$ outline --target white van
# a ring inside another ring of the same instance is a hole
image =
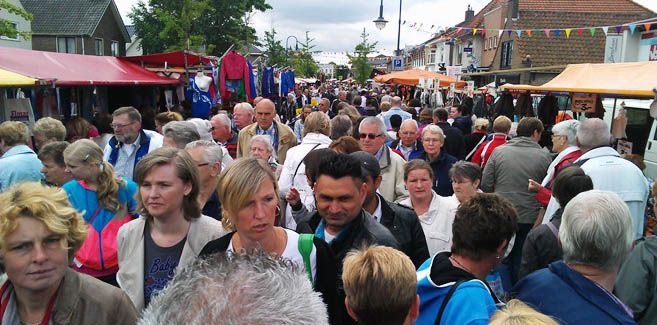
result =
[[[642,155],[647,166],[643,173],[652,179],[657,179],[657,121],[650,116],[649,111],[649,107],[653,100],[616,99],[616,108],[614,111],[614,99],[603,99],[603,106],[606,109],[604,119],[611,129],[613,118],[618,116],[622,104],[623,102],[626,112],[627,122],[626,131],[627,139],[632,145],[632,153]]]

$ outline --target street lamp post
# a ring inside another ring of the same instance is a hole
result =
[[[285,45],[286,56],[287,58],[288,52],[288,42],[290,38],[294,38],[295,42],[295,51],[298,51],[298,44],[300,43],[299,41],[295,36],[291,35],[286,38],[286,47]]]
[[[383,14],[383,0],[381,0],[380,7],[380,12],[379,17],[375,20],[373,21],[378,29],[381,30],[385,27],[388,21],[384,19]],[[401,22],[402,4],[402,0],[400,0],[399,3],[399,12],[398,27],[397,48],[395,52],[395,56],[399,56],[401,55],[400,46],[400,38]]]

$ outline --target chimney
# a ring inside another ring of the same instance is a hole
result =
[[[473,11],[471,6],[469,4],[468,7],[466,11],[465,12],[465,22],[467,22],[471,21],[474,17],[474,11]]]
[[[511,3],[511,18],[514,19],[518,19],[519,15],[519,0],[511,0],[510,5]]]

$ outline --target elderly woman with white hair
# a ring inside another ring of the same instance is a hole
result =
[[[563,252],[563,261],[552,262],[548,267],[535,272],[523,279],[512,289],[512,293],[519,299],[529,304],[542,313],[554,317],[564,324],[635,324],[630,309],[613,294],[618,269],[629,254],[634,238],[632,220],[629,209],[623,200],[616,193],[592,190],[579,194],[566,205],[558,233]]]
[[[215,142],[212,135],[214,128],[209,120],[202,119],[198,118],[192,118],[185,121],[192,124],[196,129],[199,135],[199,140]],[[224,169],[231,164],[233,160],[225,146],[221,145],[222,155],[221,165]]]
[[[529,183],[528,188],[530,192],[537,193],[535,198],[543,207],[547,207],[552,195],[552,186],[555,178],[562,169],[570,165],[580,157],[582,153],[576,143],[577,131],[580,122],[576,120],[567,120],[554,125],[552,129],[552,151],[558,154],[549,166],[547,174],[540,184],[533,179],[529,179]]]
[[[256,135],[251,138],[249,146],[250,157],[251,157],[263,160],[268,163],[276,177],[277,181],[279,179],[283,166],[278,163],[275,154],[274,148],[268,135]]]
[[[427,125],[422,132],[422,143],[424,150],[424,154],[420,157],[431,165],[433,172],[433,189],[438,195],[446,197],[453,194],[452,182],[449,176],[449,171],[453,164],[457,162],[457,158],[449,154],[445,151],[442,148],[445,142],[445,135],[443,131],[439,126],[433,125]]]

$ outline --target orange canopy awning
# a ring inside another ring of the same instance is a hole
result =
[[[552,92],[598,94],[617,96],[622,97],[652,98],[654,94],[653,90],[657,85],[657,61],[647,62],[612,63],[602,64],[570,64],[557,76],[550,81],[540,86],[520,85],[507,84],[500,87],[500,90],[541,92],[543,93]]]
[[[428,79],[440,79],[440,87],[447,87],[452,83],[456,83],[456,88],[462,88],[466,85],[465,81],[460,81],[446,75],[430,71],[418,69],[413,69],[409,70],[405,70],[377,76],[373,79],[377,82],[382,83],[389,83],[405,85],[418,85],[421,78]]]

